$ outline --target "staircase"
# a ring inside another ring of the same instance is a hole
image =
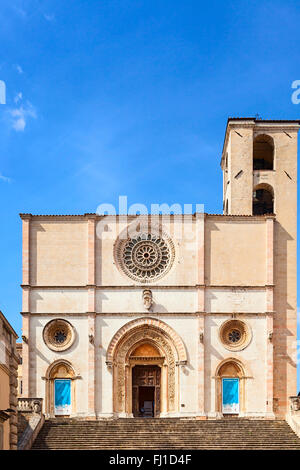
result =
[[[300,440],[284,420],[257,420],[237,419],[215,420],[204,421],[198,420],[186,420],[174,418],[167,419],[135,419],[126,419],[95,421],[86,421],[71,419],[50,419],[45,422],[33,445],[32,450],[58,450],[62,449],[69,450],[102,450],[151,449],[155,450],[164,449],[254,449],[300,449]]]

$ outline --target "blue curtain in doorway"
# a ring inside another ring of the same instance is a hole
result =
[[[222,403],[223,413],[239,413],[239,378],[223,378],[222,381]]]
[[[56,379],[55,382],[55,413],[58,414],[69,414],[70,412],[71,398],[71,381],[68,379]]]

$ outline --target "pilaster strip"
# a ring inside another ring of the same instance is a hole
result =
[[[266,386],[267,394],[267,413],[273,413],[273,344],[272,340],[273,336],[273,314],[266,314],[267,326],[267,335],[266,342],[267,340],[266,355],[266,362],[267,360],[266,369],[266,378],[267,382]]]
[[[204,398],[205,394],[204,387],[204,368],[205,364],[204,359],[204,340],[205,320],[203,312],[202,314],[199,314],[198,321],[198,339],[197,337],[198,345],[198,414],[204,414]]]
[[[206,309],[204,304],[205,300],[205,287],[204,274],[205,268],[204,264],[205,256],[204,237],[205,221],[205,217],[204,213],[196,213],[196,224],[197,256],[197,281],[198,301],[198,305],[197,309],[200,313]]]
[[[266,218],[266,309],[267,313],[266,317],[267,323],[267,335],[266,342],[267,340],[266,355],[267,364],[266,371],[266,378],[267,382],[266,386],[267,394],[267,413],[273,413],[273,344],[272,340],[273,334],[273,316],[271,313],[274,309],[273,294],[274,272],[274,218]]]
[[[23,244],[22,247],[22,272],[23,284],[25,285],[29,285],[30,283],[30,270],[29,272],[30,264],[30,218],[29,216],[25,218],[23,218],[22,229]]]
[[[88,218],[88,280],[87,284],[90,286],[95,284],[95,218]]]
[[[273,218],[267,218],[266,221],[267,243],[267,269],[266,284],[269,285],[273,285],[274,281],[273,271],[274,259],[274,222]]]
[[[198,312],[205,312],[205,234],[205,217],[204,213],[197,213],[196,216],[197,244],[197,258],[198,262],[197,265],[198,269],[197,274],[197,291],[198,307],[197,305]],[[198,347],[197,351],[198,355],[198,414],[204,414],[204,332],[205,322],[204,313],[199,313],[198,320],[198,332],[197,337]]]
[[[273,218],[267,218],[266,221],[266,311],[273,311],[274,308],[273,303],[273,294],[274,272],[274,222]]]
[[[88,403],[89,415],[94,416],[95,414],[95,355],[95,319],[96,315],[93,313],[89,313],[88,318],[88,336],[89,334],[88,343]]]
[[[25,397],[29,397],[29,346],[28,342],[29,338],[29,323],[30,319],[29,314],[23,314],[22,335],[23,339],[22,346],[22,373],[23,387],[23,391],[22,396]]]

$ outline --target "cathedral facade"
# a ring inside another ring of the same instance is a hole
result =
[[[296,291],[297,145],[298,121],[266,121],[253,118],[229,118],[227,124],[221,162],[223,174],[223,214],[165,215],[154,216],[85,214],[81,215],[43,215],[21,214],[23,226],[23,337],[22,396],[43,398],[44,414],[49,417],[65,415],[88,419],[119,417],[196,417],[200,419],[213,419],[228,415],[270,419],[284,416],[287,411],[289,396],[296,394],[296,326],[297,322]]]

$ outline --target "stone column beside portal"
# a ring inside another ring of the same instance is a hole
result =
[[[94,341],[95,335],[95,314],[88,313],[88,332],[89,336],[88,351],[88,414],[91,418],[96,416],[95,409],[95,389],[96,385],[95,380],[95,345]]]
[[[105,409],[105,413],[101,412],[99,416],[106,418],[114,417],[114,406],[113,385],[114,375],[116,367],[113,366],[113,364],[107,364],[103,363],[103,368],[105,371],[103,374],[103,383],[101,384],[102,404],[102,410]]]

